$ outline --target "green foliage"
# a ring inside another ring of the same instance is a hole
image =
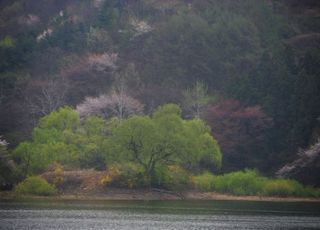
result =
[[[44,129],[39,127],[35,127],[33,131],[33,140],[37,143],[42,143],[42,144],[59,142],[63,141],[63,136],[61,130],[59,130],[55,128]]]
[[[27,195],[31,195],[48,196],[56,194],[57,192],[56,188],[52,185],[51,185],[45,180],[38,176],[32,176],[27,178],[16,186],[14,189],[15,192],[19,194]]]
[[[193,176],[191,179],[191,183],[193,186],[195,188],[199,190],[207,192],[212,191],[214,191],[214,182],[216,178],[217,177],[208,172],[206,172],[202,174],[197,176]]]
[[[86,40],[88,49],[93,52],[99,52],[107,50],[112,44],[112,39],[106,30],[90,27],[89,31],[87,32],[87,36]]]
[[[69,164],[77,164],[79,156],[79,147],[75,143],[80,140],[80,136],[71,131],[75,130],[79,124],[79,118],[76,112],[68,108],[62,108],[41,119],[39,127],[35,127],[33,134],[33,141],[20,143],[14,152],[14,156],[21,161],[20,167],[22,167],[26,174],[33,173],[38,173],[46,169],[51,164],[56,161],[62,163]]]
[[[165,164],[168,162],[175,162],[184,165],[192,166],[196,165],[205,157],[209,157],[215,160],[214,162],[218,167],[221,163],[221,154],[217,143],[210,134],[209,130],[202,121],[198,119],[188,121],[181,118],[181,110],[177,105],[169,104],[158,108],[154,113],[152,117],[144,116],[134,116],[120,122],[115,126],[113,125],[109,127],[111,133],[109,145],[110,152],[113,156],[115,161],[132,161],[144,167],[146,175],[150,177],[153,175],[155,168],[158,164]]]
[[[2,35],[0,39],[0,78],[1,132],[16,132],[30,127],[22,118],[28,111],[20,108],[25,102],[20,95],[20,89],[28,97],[39,84],[47,84],[43,78],[39,82],[38,76],[51,76],[52,73],[67,77],[72,85],[67,96],[68,103],[75,104],[79,98],[99,93],[102,89],[110,87],[109,73],[97,73],[84,65],[93,53],[112,52],[118,53],[122,60],[118,65],[120,72],[128,62],[135,62],[139,79],[130,77],[133,85],[146,86],[131,91],[143,94],[139,96],[153,106],[170,102],[181,102],[184,88],[189,88],[187,101],[197,105],[191,116],[200,117],[200,109],[207,101],[206,92],[240,100],[247,106],[260,105],[264,112],[273,119],[274,125],[263,138],[263,142],[254,142],[259,138],[247,138],[242,146],[255,146],[251,150],[254,154],[248,153],[245,148],[234,151],[251,159],[237,164],[253,166],[271,172],[281,164],[293,158],[292,154],[300,147],[306,147],[312,139],[318,136],[320,108],[319,53],[316,33],[319,29],[319,20],[309,16],[298,15],[297,20],[278,9],[286,8],[286,1],[227,0],[223,1],[192,1],[190,7],[183,1],[95,1],[99,6],[92,6],[93,2],[85,1],[70,5],[67,1],[40,1],[36,3],[21,0],[1,2],[0,23]],[[220,166],[221,154],[216,142],[209,134],[208,128],[200,120],[183,121],[180,109],[174,106],[166,106],[148,117],[131,118],[118,124],[110,122],[106,128],[105,121],[90,117],[81,125],[77,114],[69,108],[64,108],[43,119],[33,132],[32,140],[18,147],[14,154],[27,174],[43,171],[54,160],[77,167],[92,167],[103,169],[106,162],[133,160],[149,173],[159,164],[177,164],[189,169],[196,166],[200,160],[205,158]],[[147,21],[153,30],[141,36],[134,37],[130,28],[130,20]],[[37,42],[36,37],[49,27],[53,34]],[[173,89],[172,96],[153,89],[159,86]],[[139,145],[137,158],[129,145],[132,137],[132,143]],[[191,86],[194,82],[204,82],[195,87],[195,91],[201,94],[199,98],[195,97]],[[143,93],[151,90],[154,98],[162,98],[156,103]],[[76,60],[72,65],[60,64],[69,57]],[[238,136],[231,129],[225,135]],[[28,87],[19,87],[25,78]],[[59,61],[52,61],[50,51]],[[224,160],[237,162],[233,156]],[[43,65],[41,61],[47,57],[49,61]],[[37,66],[50,66],[45,68],[39,71]],[[249,129],[248,136],[254,136]],[[57,14],[62,9],[63,15]],[[26,137],[21,135],[16,140]]]
[[[20,143],[14,151],[13,155],[20,163],[19,168],[27,175],[44,172],[53,162],[69,165],[74,167],[78,167],[81,165],[84,167],[104,168],[104,159],[100,157],[97,145],[102,142],[102,136],[93,135],[95,132],[99,132],[99,125],[102,125],[100,119],[91,118],[85,124],[85,128],[89,134],[93,134],[88,137],[80,128],[80,119],[78,114],[70,108],[66,107],[53,112],[41,119],[39,126],[34,129],[32,141]]]
[[[287,180],[281,179],[283,180],[279,180],[271,181],[267,182],[264,189],[264,194],[272,196],[291,196],[300,194],[300,192],[303,188],[302,185],[301,185],[295,181]]]
[[[106,121],[101,118],[95,116],[91,116],[87,118],[83,126],[84,126],[85,131],[89,138],[91,136],[96,136],[103,135],[106,129]]]
[[[144,74],[148,79],[161,84],[174,82],[178,85],[190,85],[191,82],[202,81],[209,85],[208,89],[219,89],[228,85],[230,80],[240,79],[246,76],[257,61],[262,50],[260,34],[258,30],[260,26],[254,24],[255,21],[245,12],[238,13],[232,2],[228,7],[223,7],[224,3],[216,2],[216,1],[208,6],[200,7],[199,11],[184,11],[171,17],[157,28],[153,35],[145,44],[145,49],[149,59],[144,68]],[[251,10],[257,5],[262,3],[252,2],[246,7]],[[273,21],[271,13],[262,23],[269,21]],[[241,66],[245,64],[248,68],[242,69]],[[236,4],[238,5],[244,10],[242,4]],[[149,76],[157,76],[155,80]],[[194,7],[197,9],[197,2]]]
[[[93,168],[100,170],[105,170],[105,161],[109,165],[113,163],[124,165],[130,162],[143,168],[144,177],[151,179],[157,164],[165,164],[170,161],[187,167],[196,166],[204,158],[211,159],[218,168],[221,163],[221,154],[217,143],[210,134],[210,131],[201,120],[197,119],[188,121],[181,118],[181,109],[176,105],[170,104],[157,108],[152,117],[146,116],[134,116],[124,120],[111,119],[107,122],[101,118],[95,117],[88,117],[81,125],[78,113],[68,107],[59,109],[41,119],[39,125],[34,129],[32,141],[20,143],[14,151],[14,157],[20,162],[19,167],[25,175],[30,175],[43,172],[54,162],[74,167]],[[125,179],[130,170],[136,170],[130,166],[123,169]]]
[[[189,172],[178,165],[171,165],[167,166],[163,165],[158,165],[155,170],[154,175],[152,178],[152,184],[153,186],[167,189],[177,191],[183,190],[187,188],[188,188],[189,184],[190,173]]]
[[[265,178],[261,177],[256,171],[252,170],[246,170],[244,171],[234,172],[226,174],[222,176],[217,176],[213,182],[213,186],[216,191],[224,193],[230,193],[236,195],[255,195],[259,194],[262,190],[264,183]]]
[[[74,23],[70,18],[70,14],[69,16],[65,11],[63,16],[58,16],[53,20],[52,25],[54,28],[54,33],[42,40],[41,45],[47,48],[51,46],[58,47],[65,50],[75,52],[79,52],[83,51],[87,46],[86,33],[88,30],[88,25],[81,23]]]
[[[160,119],[165,116],[181,116],[181,111],[180,107],[174,104],[166,104],[168,105],[160,106],[159,106],[155,112],[153,114],[153,118],[158,119]]]
[[[318,71],[314,66],[319,66],[320,60],[320,55],[312,52],[307,52],[300,60],[300,64],[297,64],[293,57],[295,56],[295,52],[292,48],[282,45],[278,45],[262,56],[260,61],[250,76],[238,82],[234,82],[232,95],[250,104],[261,104],[264,111],[273,118],[273,125],[267,134],[268,138],[267,140],[266,151],[275,153],[268,157],[272,162],[264,163],[270,171],[270,164],[277,169],[289,159],[292,159],[292,152],[296,152],[298,148],[307,147],[314,136],[317,128],[317,117],[319,117],[320,111],[319,103],[320,101],[320,95],[317,89],[320,85],[320,79],[316,78]]]
[[[8,19],[13,18],[23,11],[23,3],[20,1],[14,1],[16,2],[12,2],[12,4],[8,4],[5,8],[1,10],[1,16],[0,18],[3,20],[10,20]]]
[[[287,197],[320,197],[320,190],[310,187],[305,187],[298,182],[293,180],[283,179],[274,179],[261,176],[257,171],[247,169],[243,171],[232,172],[222,175],[217,175],[217,176],[207,172],[203,174],[196,176],[192,177],[192,183],[193,187],[202,191],[213,191],[230,194],[237,195],[257,195]]]
[[[26,63],[30,61],[31,55],[34,51],[36,42],[34,38],[31,34],[23,34],[18,36],[13,37],[9,36],[6,37],[0,41],[0,69],[1,75],[4,74],[10,73],[10,75],[20,75],[20,78],[26,78],[25,76],[28,72],[22,69]],[[4,84],[3,89],[8,90]],[[21,73],[23,74],[18,74]]]
[[[105,156],[101,149],[101,145],[102,141],[101,142],[101,137],[98,137],[96,141],[91,138],[87,141],[86,141],[82,144],[81,148],[78,148],[79,157],[78,158],[80,168],[93,168],[97,170],[105,170],[106,166],[105,165]]]
[[[105,185],[111,184],[115,186],[127,188],[132,188],[143,187],[149,184],[150,182],[150,178],[146,177],[144,172],[144,168],[140,165],[131,162],[127,162],[127,163],[118,164],[118,163],[113,164],[108,167],[107,174],[105,178],[104,176],[102,183],[103,181]]]
[[[209,126],[208,128],[203,121],[199,119],[192,119],[194,120],[184,121],[184,136],[188,140],[184,144],[184,150],[182,154],[183,158],[183,163],[187,163],[190,166],[196,166],[197,163],[204,159],[208,162],[213,162],[215,167],[219,169],[221,167],[222,159],[222,154],[220,150],[219,146],[216,140],[212,137]]]
[[[307,45],[312,39],[307,39],[304,35],[295,37],[297,30],[292,21],[288,21],[285,16],[280,14],[272,4],[285,5],[279,2],[270,4],[266,1],[244,0],[246,1],[198,1],[192,3],[192,9],[186,10],[180,9],[179,13],[166,17],[167,20],[158,25],[147,39],[143,48],[145,58],[142,73],[145,82],[164,85],[169,88],[171,85],[189,87],[193,82],[202,81],[208,85],[209,92],[216,90],[227,97],[236,98],[250,106],[261,105],[265,113],[273,119],[274,124],[258,148],[261,153],[251,156],[254,167],[271,172],[292,157],[292,153],[297,151],[298,147],[306,147],[314,137],[318,126],[317,121],[319,114],[319,79],[315,77],[319,71],[315,64],[319,62],[317,46]],[[264,156],[270,155],[269,162],[265,163]],[[294,44],[284,42],[288,37]],[[314,66],[311,71],[305,71],[309,66]],[[309,49],[315,51],[311,56]],[[299,29],[304,30],[306,25]]]
[[[77,112],[72,109],[68,107],[64,107],[64,108],[57,109],[59,110],[53,112],[49,115],[42,118],[40,122],[39,127],[43,129],[56,129],[60,131],[68,129],[70,130],[74,130],[78,128],[80,124],[80,120],[79,115]]]
[[[0,41],[0,48],[11,48],[15,46],[14,41],[10,36],[6,36],[5,38]]]
[[[59,162],[64,164],[79,165],[78,160],[78,153],[76,147],[62,142],[51,142],[43,144],[39,143],[31,143],[23,142],[15,149],[14,153],[14,157],[18,159],[21,162],[19,166],[25,175],[28,175],[36,173],[40,173],[44,171],[54,162]]]
[[[129,163],[122,165],[122,167],[120,167],[120,174],[118,182],[121,185],[125,186],[129,188],[138,187],[142,187],[149,184],[149,178],[145,176],[144,172],[144,168],[141,165],[129,162]]]
[[[286,197],[290,196],[301,197],[319,197],[320,195],[320,191],[315,189],[311,187],[305,187],[296,181],[292,180],[284,179],[278,179],[274,180],[270,180],[265,183],[264,188],[262,193],[265,195],[270,196],[275,196]]]
[[[58,187],[57,188],[62,185],[65,181],[64,174],[64,168],[61,164],[57,163],[53,163],[53,165],[51,167],[54,175],[53,178],[52,182],[54,186]]]

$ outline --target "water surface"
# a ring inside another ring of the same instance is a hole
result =
[[[32,201],[16,202],[12,201],[0,202],[0,229],[95,229],[128,229],[132,230],[139,229],[320,229],[320,203],[314,203],[261,202],[247,201],[53,201],[44,200],[40,201]]]

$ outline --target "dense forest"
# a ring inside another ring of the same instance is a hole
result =
[[[59,180],[59,171],[70,169],[94,169],[98,171],[109,171],[103,178],[103,184],[110,184],[115,177],[120,185],[124,176],[127,187],[144,186],[156,186],[178,189],[187,184],[211,190],[205,183],[212,180],[217,183],[246,175],[251,180],[267,181],[268,186],[275,186],[282,181],[268,181],[264,176],[284,176],[312,186],[320,186],[319,169],[320,149],[319,145],[320,127],[320,1],[276,0],[160,0],[1,0],[0,5],[0,180],[2,188],[10,187],[28,176],[37,175],[53,169],[56,174],[55,181]],[[284,183],[296,183],[282,179]],[[248,194],[239,190],[237,194]]]

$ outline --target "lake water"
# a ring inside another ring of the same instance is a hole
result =
[[[183,229],[296,229],[320,229],[320,203],[253,202],[243,201],[57,201],[53,202],[44,200],[42,201],[24,201],[19,203],[11,201],[0,201],[0,229],[72,229],[76,230],[83,229],[126,229],[130,230],[141,229],[164,229],[168,230]]]

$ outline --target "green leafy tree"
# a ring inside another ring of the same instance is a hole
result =
[[[68,164],[76,164],[78,158],[79,150],[78,152],[79,146],[73,143],[80,139],[74,132],[80,127],[80,119],[78,114],[73,110],[71,108],[65,107],[51,113],[41,119],[39,125],[34,129],[32,141],[20,143],[16,149],[15,149],[13,154],[17,161],[20,162],[20,167],[24,175],[42,172],[44,170],[55,161]],[[70,132],[74,134],[70,139]],[[71,138],[73,142],[70,141]]]
[[[69,130],[74,130],[79,127],[80,123],[80,119],[78,113],[72,109],[68,107],[65,107],[53,112],[48,116],[43,117],[40,122],[39,127],[43,129],[55,129],[61,131],[68,129]]]
[[[196,119],[188,121],[181,118],[181,109],[176,105],[172,104],[168,104],[158,108],[151,117],[147,116],[134,116],[117,123],[114,122],[109,126],[111,133],[109,145],[111,157],[114,161],[132,161],[139,164],[144,167],[145,175],[150,179],[154,174],[156,166],[160,164],[167,164],[178,163],[187,167],[191,167],[197,165],[202,158],[207,157],[214,159],[215,165],[219,167],[221,162],[221,153],[218,144],[210,134],[210,130],[200,119]]]
[[[33,131],[33,137],[31,141],[20,143],[14,151],[13,155],[19,163],[19,168],[24,176],[43,172],[55,162],[69,166],[79,168],[94,168],[100,170],[105,169],[105,145],[107,132],[106,131],[106,121],[97,117],[88,117],[81,126],[79,115],[76,111],[68,107],[65,107],[51,113],[41,119],[39,124]]]

